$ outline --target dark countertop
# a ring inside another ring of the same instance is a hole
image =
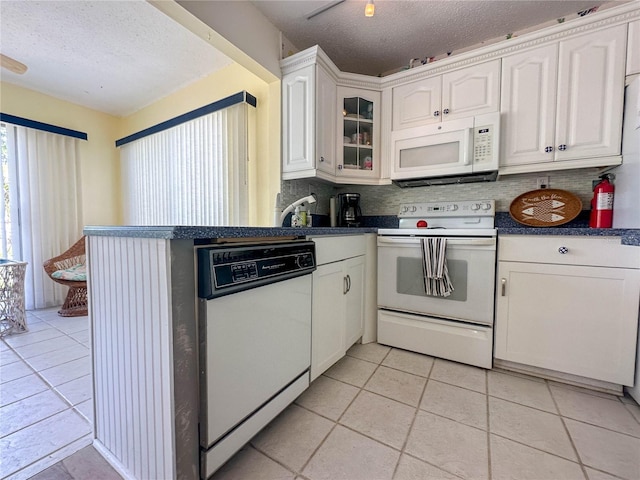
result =
[[[286,237],[292,236],[297,237],[328,235],[347,235],[369,233],[376,233],[379,228],[398,228],[397,216],[364,216],[362,228],[320,227],[299,228],[285,227],[224,227],[202,226],[87,226],[84,230],[85,235],[148,238],[205,240],[225,238]],[[640,246],[640,229],[596,229],[588,227],[588,211],[585,211],[573,221],[557,227],[531,227],[525,226],[513,220],[507,212],[497,212],[495,222],[499,235],[560,235],[583,236],[611,236],[620,237],[622,245],[629,245]]]
[[[304,237],[310,235],[347,235],[369,233],[376,233],[378,229],[374,227],[354,228],[324,227],[296,228],[288,227],[225,227],[203,226],[85,226],[84,235],[98,236],[173,239],[183,239],[202,240],[228,238],[285,237],[293,236],[298,237]]]
[[[498,231],[498,235],[558,235],[581,236],[595,236],[620,237],[622,245],[627,245],[640,246],[640,229],[589,228],[588,223],[588,211],[583,211],[575,220],[566,224],[555,227],[529,227],[514,221],[507,212],[497,212],[495,222]]]

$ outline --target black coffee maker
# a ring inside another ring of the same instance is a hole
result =
[[[338,216],[337,221],[337,225],[340,227],[360,227],[362,223],[362,213],[360,207],[360,194],[356,193],[342,193],[337,195]]]

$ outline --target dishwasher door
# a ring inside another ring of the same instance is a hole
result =
[[[201,444],[206,450],[234,430],[296,381],[308,381],[311,353],[311,302],[312,276],[309,274],[209,300],[201,300],[201,311],[205,311],[200,323],[201,389]]]

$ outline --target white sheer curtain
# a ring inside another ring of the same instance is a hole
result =
[[[41,308],[62,305],[68,289],[53,282],[45,273],[42,266],[45,261],[64,252],[82,236],[81,196],[78,139],[71,137],[19,126],[7,125],[7,138],[8,156],[14,163],[9,173],[13,173],[12,184],[16,190],[12,196],[18,203],[17,219],[12,218],[12,229],[17,220],[19,233],[18,244],[13,245],[14,258],[28,262],[25,283],[25,305],[27,309]]]
[[[246,104],[242,103],[195,119],[169,129],[129,143],[121,147],[121,157],[125,223],[131,225],[164,225],[229,226],[246,225],[248,221],[247,176],[247,147]]]

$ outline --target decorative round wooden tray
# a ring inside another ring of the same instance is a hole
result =
[[[513,219],[522,224],[529,226],[544,227],[562,225],[576,218],[582,209],[582,202],[577,196],[570,192],[557,189],[539,189],[522,194],[512,201],[509,212]]]

